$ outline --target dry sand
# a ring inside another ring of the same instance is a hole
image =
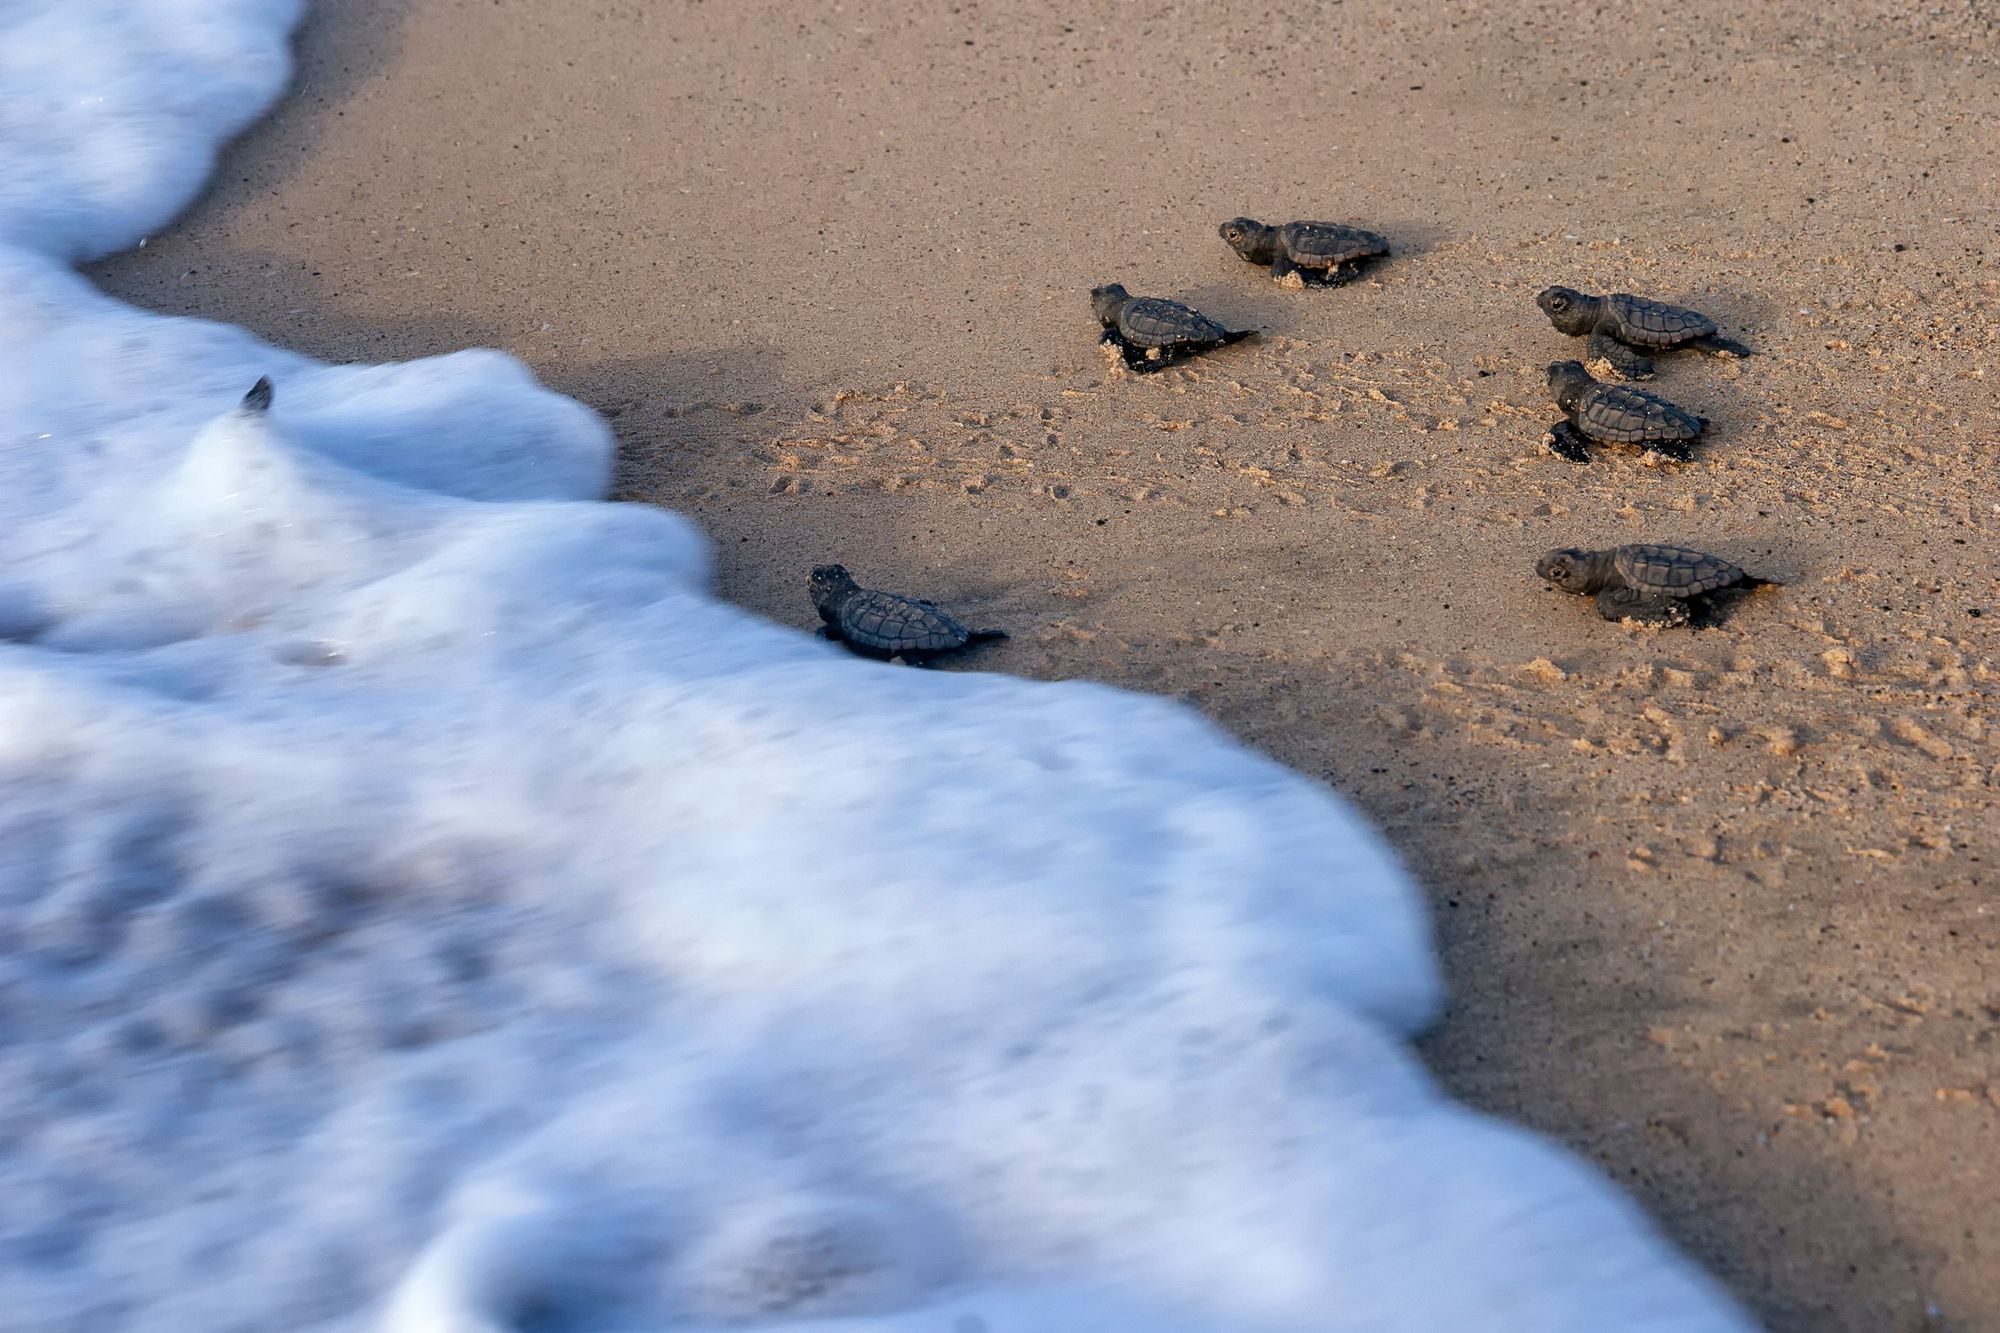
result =
[[[330,0],[302,37],[298,92],[228,156],[212,194],[174,231],[96,271],[110,291],[153,308],[224,318],[321,357],[374,360],[496,344],[614,419],[624,450],[623,495],[691,512],[718,540],[726,595],[803,626],[805,567],[838,557],[869,581],[937,597],[1016,633],[977,665],[1035,676],[1092,678],[1185,697],[1251,742],[1353,794],[1406,853],[1432,893],[1457,1002],[1427,1054],[1454,1092],[1554,1134],[1600,1162],[1780,1330],[2000,1329],[2000,772],[1997,768],[2000,373],[2000,29],[1984,0],[1602,6],[1541,4],[832,4]],[[1666,358],[1656,388],[1717,422],[1698,463],[1658,468],[1619,453],[1578,469],[1541,451],[1544,364],[1575,353],[1531,303],[1548,281],[1690,300],[1763,351],[1745,363]],[[1530,576],[1544,547],[1645,539],[1695,542],[1784,580],[1711,632],[1647,633],[1603,622]],[[1104,280],[1185,299],[1271,336],[1146,380],[1112,375],[1095,344],[1084,290]],[[1213,228],[1233,213],[1349,219],[1390,235],[1397,258],[1339,292],[1286,292],[1224,250]]]

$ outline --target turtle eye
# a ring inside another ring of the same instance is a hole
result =
[[[1552,298],[1551,305],[1558,310],[1562,310],[1568,308],[1568,302],[1566,298],[1559,296]]]

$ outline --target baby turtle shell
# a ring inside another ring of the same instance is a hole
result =
[[[1120,284],[1110,284],[1092,289],[1093,311],[1105,330],[1101,340],[1118,348],[1127,366],[1138,373],[1157,371],[1181,356],[1192,355],[1250,337],[1255,330],[1231,330],[1186,305],[1161,298],[1135,298]]]
[[[1551,286],[1540,292],[1535,300],[1554,326],[1564,334],[1587,337],[1586,359],[1604,359],[1622,376],[1633,379],[1649,378],[1654,368],[1651,361],[1633,348],[1660,350],[1686,347],[1716,355],[1741,357],[1751,355],[1750,348],[1720,336],[1714,321],[1696,311],[1624,293],[1596,297],[1563,286]]]
[[[1339,286],[1358,276],[1364,261],[1389,254],[1388,242],[1378,234],[1343,224],[1314,221],[1299,221],[1273,226],[1242,216],[1222,224],[1217,230],[1224,241],[1245,261],[1269,266],[1273,280],[1290,285]]]
[[[1536,564],[1537,575],[1567,592],[1595,596],[1598,612],[1605,618],[1663,626],[1686,625],[1707,608],[1709,595],[1735,589],[1749,590],[1771,582],[1752,575],[1725,559],[1695,549],[1649,542],[1596,551],[1568,548],[1549,551]]]
[[[1579,361],[1555,362],[1547,369],[1550,391],[1568,419],[1549,428],[1548,443],[1552,451],[1573,462],[1589,462],[1588,441],[1636,445],[1680,462],[1692,458],[1689,446],[1704,431],[1707,421],[1687,412],[1660,396],[1624,385],[1604,383],[1593,378]]]
[[[916,663],[965,648],[974,643],[1008,637],[1000,630],[972,630],[931,602],[859,587],[842,565],[832,564],[814,567],[809,580],[809,593],[824,623],[825,637],[845,643],[851,650],[865,656]]]

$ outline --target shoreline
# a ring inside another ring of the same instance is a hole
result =
[[[760,13],[709,14],[678,34],[521,14],[393,13],[381,5],[310,18],[295,92],[240,144],[195,212],[142,249],[85,271],[115,295],[155,310],[223,318],[311,355],[375,360],[497,344],[610,417],[623,445],[621,494],[685,511],[711,533],[731,600],[803,626],[803,570],[825,557],[1020,626],[989,665],[1026,676],[1087,677],[1187,699],[1254,745],[1350,793],[1410,860],[1431,894],[1456,1006],[1425,1052],[1455,1095],[1554,1135],[1598,1162],[1777,1329],[1905,1327],[1932,1303],[1963,1324],[1997,1317],[1980,1277],[2000,1216],[1973,1169],[1938,1183],[1936,1162],[1974,1163],[1995,1122],[1971,1054],[1995,1022],[1985,984],[2000,934],[1975,908],[1996,841],[1990,768],[1993,661],[1995,519],[1970,509],[1990,405],[1994,268],[1947,203],[1991,186],[1992,155],[1939,129],[1925,166],[1903,171],[1864,111],[1833,105],[1834,53],[1809,50],[1786,80],[1669,116],[1653,37],[1592,29],[1612,77],[1554,93],[1554,60],[1516,36],[1513,71],[1487,64],[1478,31],[1425,30],[1423,17],[1356,5],[1313,77],[1380,73],[1320,142],[1290,72],[1217,16],[1073,32],[1037,6],[966,41],[947,21],[759,34]],[[1760,345],[1743,365],[1673,363],[1659,379],[1724,424],[1696,467],[1670,475],[1615,457],[1579,473],[1537,454],[1538,366],[1566,348],[1523,298],[1548,278],[1695,300]],[[1759,560],[1790,590],[1702,637],[1634,636],[1538,589],[1520,566],[1546,546],[1669,535]],[[1316,194],[1311,179],[1346,181],[1344,217],[1405,241],[1371,280],[1306,300],[1274,290],[1215,243],[1211,215]],[[1077,289],[1115,277],[1273,332],[1159,385],[1106,378]],[[1958,96],[1965,126],[1994,92],[1872,8],[1855,21],[1874,97]],[[1108,68],[1160,68],[1180,51],[1217,60],[1182,76],[1223,109],[1162,124],[1112,98]],[[1718,37],[1713,5],[1662,18],[1716,78],[1806,9],[1783,3]],[[830,271],[789,272],[759,247],[770,220],[826,213]],[[1700,166],[1691,237],[1656,218],[1661,171]],[[1574,158],[1613,167],[1558,204],[1500,178],[1571,171]],[[491,134],[508,89],[528,88],[518,145]],[[644,142],[660,116],[691,119],[685,154]],[[818,151],[783,142],[832,91]],[[735,81],[715,109],[699,70]],[[1816,202],[1773,202],[1794,175]]]

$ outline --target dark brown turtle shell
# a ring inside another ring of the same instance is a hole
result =
[[[1652,348],[1671,348],[1692,340],[1715,336],[1717,328],[1713,321],[1695,311],[1620,292],[1606,297],[1598,326],[1629,345]]]
[[[1696,550],[1665,544],[1630,544],[1615,548],[1613,555],[1617,574],[1626,585],[1640,592],[1686,599],[1742,584],[1749,578],[1744,570],[1719,557]]]
[[[1305,268],[1328,268],[1365,258],[1388,254],[1387,241],[1379,235],[1356,227],[1326,222],[1300,221],[1286,224],[1279,228],[1279,239],[1286,255],[1293,263]]]
[[[972,637],[971,630],[932,603],[875,590],[858,590],[848,596],[839,607],[836,629],[855,647],[888,655],[947,653],[966,646]]]
[[[1218,344],[1230,337],[1224,326],[1181,303],[1159,298],[1136,298],[1127,303],[1118,316],[1118,331],[1129,341],[1137,346],[1166,348],[1184,344]]]
[[[1690,441],[1700,436],[1703,426],[1699,419],[1661,397],[1626,385],[1595,382],[1578,397],[1572,419],[1585,435],[1602,442],[1646,445]]]

